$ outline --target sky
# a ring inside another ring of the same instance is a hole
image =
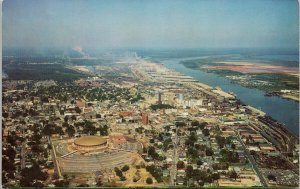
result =
[[[297,0],[41,0],[4,0],[2,17],[3,47],[39,48],[43,47],[66,48],[90,48],[94,49],[117,48],[287,48],[298,49],[299,39],[299,17]]]

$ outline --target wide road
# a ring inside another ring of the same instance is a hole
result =
[[[241,139],[238,133],[236,131],[236,135],[241,144],[245,150],[246,155],[252,165],[252,166],[255,171],[261,182],[264,187],[267,187],[268,185],[265,179],[259,169],[255,160],[252,155],[251,155],[249,151],[246,147],[244,143]]]
[[[175,179],[176,181],[177,171],[177,145],[178,142],[177,137],[177,126],[176,129],[175,138],[173,140],[174,151],[173,152],[173,162],[172,169],[170,175],[171,173],[171,185],[176,186],[176,182]]]
[[[25,142],[22,143],[21,152],[21,169],[24,169],[25,168],[26,156],[26,149]]]

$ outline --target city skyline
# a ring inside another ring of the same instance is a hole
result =
[[[0,185],[6,188],[36,188],[97,187],[138,188],[195,187],[216,188],[233,187],[237,188],[270,187],[294,188],[299,186],[299,24],[298,1],[294,0],[150,0],[42,0],[7,0],[3,2],[2,101],[2,176]]]

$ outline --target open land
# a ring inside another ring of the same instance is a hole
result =
[[[127,56],[108,66],[101,61],[98,66],[84,65],[78,62],[58,65],[45,70],[45,65],[53,65],[51,59],[39,60],[50,64],[27,64],[14,71],[16,67],[10,64],[5,68],[8,75],[3,81],[3,147],[2,151],[3,171],[3,185],[10,187],[137,187],[237,187],[241,188],[250,187],[284,186],[293,187],[298,186],[299,170],[299,139],[283,125],[259,110],[241,103],[234,95],[226,92],[219,88],[215,89],[199,82],[190,77],[168,69],[162,65],[136,56]],[[101,138],[99,145],[84,145],[75,143],[76,138],[85,139],[91,136]],[[18,75],[22,71],[30,74],[26,76]],[[62,80],[65,74],[71,77],[66,80]],[[98,63],[96,59],[89,59],[94,64]]]
[[[282,66],[261,65],[255,65],[251,64],[253,65],[234,65],[216,66],[202,66],[202,68],[207,69],[213,69],[228,70],[242,73],[246,74],[253,73],[269,73],[286,74],[295,75],[293,74],[298,74],[299,72],[298,68],[294,68]]]
[[[248,61],[222,61],[214,60],[210,61],[206,60],[202,62],[198,60],[190,60],[181,62],[183,64],[187,67],[194,69],[200,69],[206,72],[213,73],[220,75],[230,80],[234,83],[247,87],[252,88],[256,88],[265,92],[267,96],[278,96],[289,99],[299,102],[299,67],[291,67],[279,65],[272,65],[269,63],[260,63]]]

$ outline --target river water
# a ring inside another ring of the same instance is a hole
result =
[[[274,96],[275,97],[265,97],[263,92],[259,90],[245,87],[230,82],[230,80],[212,73],[207,73],[203,71],[187,68],[178,62],[184,60],[188,60],[181,58],[175,58],[171,59],[163,59],[159,61],[167,67],[167,68],[172,69],[185,75],[188,75],[201,82],[214,87],[218,86],[223,90],[229,92],[229,91],[234,92],[241,101],[248,105],[250,105],[263,111],[268,115],[272,117],[278,121],[285,124],[294,134],[299,135],[299,105],[297,102],[289,100]]]

